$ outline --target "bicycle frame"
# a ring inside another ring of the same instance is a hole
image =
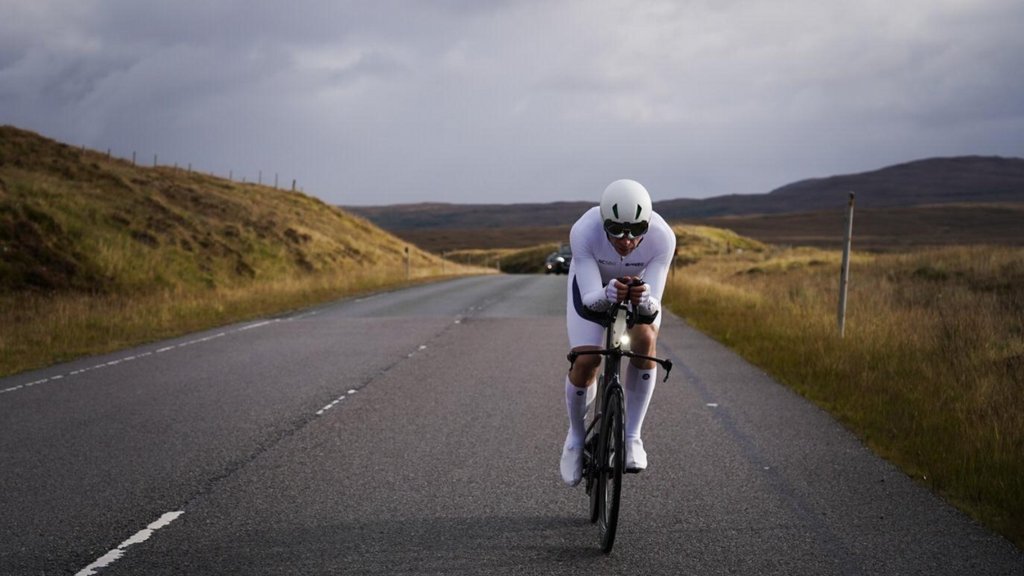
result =
[[[572,351],[567,356],[571,370],[577,358],[581,356],[596,355],[604,357],[602,373],[597,383],[596,412],[594,420],[587,428],[588,436],[599,419],[601,404],[607,391],[608,383],[612,378],[618,383],[621,369],[621,362],[623,358],[647,360],[659,364],[665,371],[663,382],[667,380],[673,366],[671,360],[658,358],[634,353],[623,346],[621,328],[630,329],[636,324],[636,317],[631,307],[624,303],[619,303],[609,309],[608,314],[608,326],[605,332],[605,349]]]
[[[602,548],[605,553],[609,553],[614,543],[618,514],[621,481],[625,458],[623,451],[622,426],[625,418],[624,395],[620,381],[621,362],[623,358],[636,358],[655,362],[664,368],[666,381],[672,368],[672,361],[634,353],[628,349],[628,330],[635,325],[636,318],[631,307],[623,303],[619,303],[608,310],[608,327],[605,333],[605,349],[595,350],[571,351],[567,357],[572,366],[578,357],[586,355],[599,355],[603,357],[603,371],[597,382],[598,389],[595,400],[594,415],[586,430],[583,451],[583,475],[586,480],[586,492],[590,498],[590,522],[595,522],[601,517],[601,538]],[[602,422],[606,406],[617,407],[609,413],[607,424]],[[609,442],[618,447],[608,453]],[[608,486],[612,486],[612,496],[606,493]],[[607,460],[612,453],[611,464]]]

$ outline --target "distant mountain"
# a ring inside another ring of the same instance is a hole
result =
[[[655,209],[668,219],[702,218],[720,216],[813,212],[845,206],[850,192],[855,192],[858,207],[871,208],[904,207],[958,203],[1024,203],[1024,159],[971,156],[920,160],[863,173],[802,180],[760,195],[731,195],[698,200],[674,200],[658,203]]]
[[[846,204],[849,192],[855,192],[858,208],[909,207],[927,205],[977,203],[1024,203],[1024,159],[1018,158],[968,156],[926,159],[892,166],[869,172],[804,180],[781,187],[766,194],[732,195],[703,199],[679,199],[656,202],[654,209],[668,220],[700,219],[714,217],[765,214],[802,213],[841,208]],[[447,204],[441,203],[345,207],[349,211],[360,215],[391,231],[425,229],[559,226],[572,222],[585,210],[597,202],[559,202],[544,204]]]

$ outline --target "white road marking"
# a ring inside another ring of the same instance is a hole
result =
[[[341,402],[349,395],[355,394],[358,391],[354,389],[349,389],[346,393],[333,401],[321,409],[316,412],[316,416],[320,416]]]
[[[316,415],[319,416],[323,415],[326,411],[330,409],[345,399],[345,395],[336,399],[332,402],[317,412]]]
[[[160,348],[155,351],[149,351],[95,365],[90,367],[78,369],[65,374],[57,375],[27,383],[2,389],[0,389],[0,394],[17,391],[37,385],[78,375],[142,358],[171,351],[180,348],[195,344],[206,342],[232,334],[276,323],[281,320],[268,320],[251,325],[178,344]]]
[[[261,322],[243,327],[237,330],[240,332],[248,330],[265,326],[270,324],[274,322],[273,320],[268,320]]]
[[[719,407],[719,404],[717,403],[707,403],[706,406],[711,408],[715,408]]]
[[[91,576],[95,574],[100,570],[110,565],[122,557],[130,546],[141,543],[149,539],[156,531],[168,525],[184,513],[183,511],[176,511],[163,514],[160,518],[122,543],[117,547],[101,557],[77,573],[76,576]]]

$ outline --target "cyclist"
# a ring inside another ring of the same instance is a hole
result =
[[[571,229],[570,243],[573,256],[568,274],[567,305],[567,324],[570,346],[573,350],[600,349],[603,345],[605,311],[616,302],[631,301],[640,319],[629,333],[633,352],[654,357],[660,320],[660,303],[676,246],[675,234],[662,217],[652,211],[652,204],[647,190],[637,181],[623,179],[611,183],[603,192],[600,203],[583,214]],[[601,358],[588,354],[577,359],[565,379],[565,397],[570,427],[563,446],[560,469],[563,480],[572,487],[581,481],[586,412],[596,396],[596,380]],[[626,471],[638,472],[647,468],[647,457],[641,438],[641,428],[655,386],[657,366],[651,361],[632,359],[627,366],[624,386],[626,405]]]

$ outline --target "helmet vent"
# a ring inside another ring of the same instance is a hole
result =
[[[618,205],[616,204],[615,204],[612,206],[612,210],[616,219],[620,218],[619,217],[618,209]]]
[[[642,208],[638,203],[636,210],[635,220],[639,220],[641,214]]]

